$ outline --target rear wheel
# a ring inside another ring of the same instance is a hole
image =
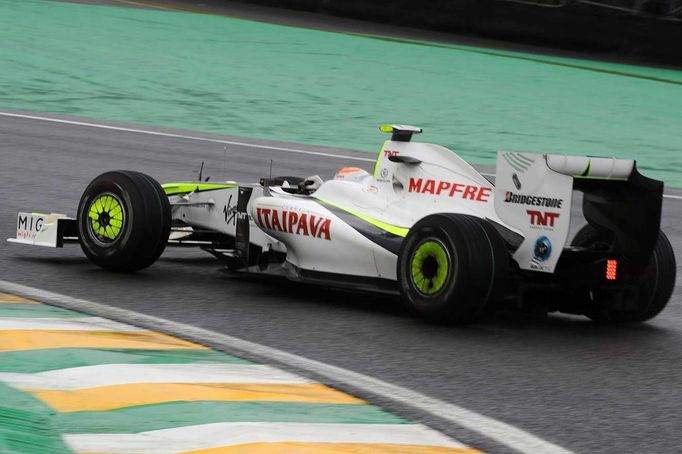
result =
[[[418,316],[431,322],[450,323],[459,323],[471,321],[483,314],[487,309],[496,306],[503,296],[508,272],[508,259],[504,243],[498,232],[486,221],[477,217],[457,214],[437,214],[425,217],[412,227],[401,248],[398,263],[398,277],[403,298],[410,309]]]
[[[648,320],[659,314],[667,305],[675,285],[676,273],[676,263],[672,246],[664,233],[659,230],[659,235],[653,252],[649,262],[640,276],[629,277],[636,283],[636,292],[629,295],[628,310],[610,308],[604,302],[599,300],[599,293],[593,293],[586,303],[585,315],[596,321],[605,322],[639,322]],[[571,243],[574,246],[592,248],[605,251],[609,249],[613,239],[613,235],[606,231],[599,230],[588,224],[581,229]]]
[[[128,171],[111,171],[103,174],[94,179],[88,186],[81,197],[78,210],[78,231],[80,244],[84,252],[91,262],[103,268],[113,271],[136,271],[151,265],[161,254],[165,248],[170,231],[171,217],[169,201],[158,182],[143,173]]]

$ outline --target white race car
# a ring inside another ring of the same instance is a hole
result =
[[[342,168],[331,181],[290,177],[264,178],[258,184],[197,182],[160,184],[150,177],[134,171],[111,171],[96,177],[83,192],[75,219],[59,214],[19,213],[15,243],[55,247],[77,240],[91,262],[111,271],[136,271],[151,265],[168,245],[200,247],[218,257],[234,272],[280,275],[297,281],[398,293],[417,315],[434,322],[468,322],[495,308],[505,307],[584,314],[598,321],[644,321],[657,315],[669,301],[677,272],[671,245],[660,228],[663,183],[638,174],[633,160],[508,152],[498,152],[495,185],[449,149],[437,145],[410,141],[421,129],[404,125],[383,125],[380,131],[393,134],[380,150],[372,174],[358,168]],[[582,210],[587,224],[567,243],[575,189],[582,192]]]

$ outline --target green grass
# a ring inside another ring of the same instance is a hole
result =
[[[425,128],[423,140],[448,146],[472,162],[493,164],[498,149],[636,158],[644,174],[663,179],[670,185],[682,187],[682,72],[447,45],[428,45],[408,41],[317,31],[207,15],[28,0],[0,0],[0,107],[126,121],[253,137],[376,151],[384,138],[376,131],[379,123],[394,122],[414,124]]]

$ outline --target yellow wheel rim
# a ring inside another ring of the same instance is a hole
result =
[[[119,236],[123,228],[125,217],[124,209],[120,200],[115,194],[108,193],[97,196],[90,205],[88,213],[89,225],[92,233],[98,240],[104,243],[110,243],[115,241]]]
[[[448,279],[448,273],[450,266],[450,258],[444,245],[439,241],[435,239],[428,239],[420,244],[415,250],[411,258],[410,268],[412,281],[416,289],[424,295],[429,296],[435,295],[443,289]]]

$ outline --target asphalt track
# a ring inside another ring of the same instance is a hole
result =
[[[416,322],[403,311],[396,299],[251,279],[245,280],[228,276],[211,256],[196,250],[168,250],[157,264],[135,275],[109,274],[88,264],[77,245],[60,250],[21,247],[2,242],[0,246],[0,275],[2,279],[159,317],[234,336],[381,379],[501,420],[575,452],[677,452],[681,443],[682,383],[682,300],[678,286],[668,309],[652,322],[634,326],[607,327],[597,325],[578,317],[552,316],[548,318],[516,314],[500,314],[490,320],[466,327],[437,327]],[[13,237],[16,212],[23,210],[74,213],[83,187],[98,173],[113,169],[137,169],[163,181],[192,179],[202,160],[205,164],[204,174],[217,180],[229,177],[247,181],[268,175],[271,159],[274,174],[331,176],[336,168],[347,164],[371,167],[366,153],[263,142],[186,131],[153,129],[161,134],[145,134],[128,130],[136,125],[122,125],[118,130],[0,115],[0,238]],[[366,395],[362,396],[437,428],[468,444],[495,452],[505,450],[484,437],[408,408]],[[678,254],[682,249],[681,200],[665,198],[663,226]],[[681,191],[666,190],[677,197]]]

